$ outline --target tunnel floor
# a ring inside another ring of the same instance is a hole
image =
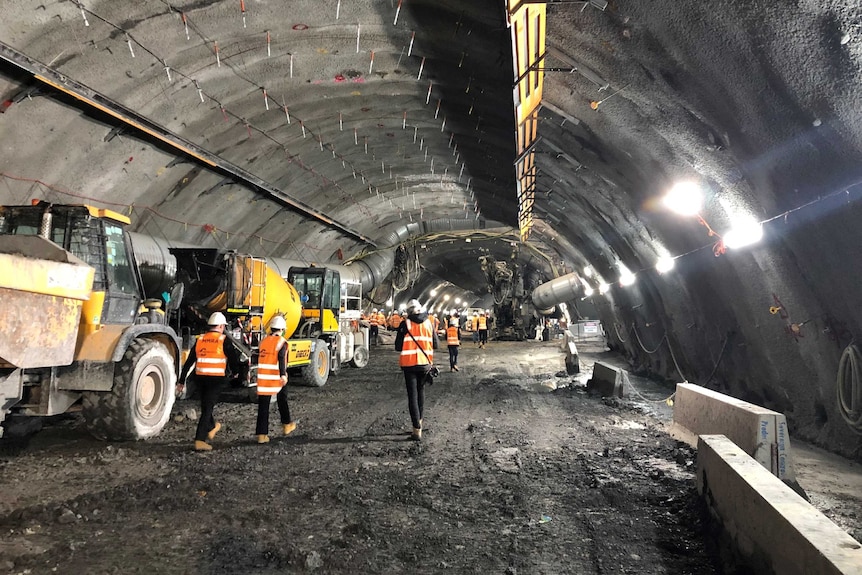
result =
[[[373,348],[371,364],[363,370],[344,369],[323,388],[290,387],[289,396],[298,431],[260,447],[253,440],[256,407],[232,391],[215,410],[224,425],[209,454],[191,451],[195,422],[181,416],[197,402],[177,402],[174,418],[160,436],[147,442],[106,444],[90,439],[78,417],[66,417],[23,442],[8,443],[0,459],[0,571],[16,573],[84,572],[91,573],[465,573],[742,573],[722,558],[694,487],[695,452],[666,435],[660,399],[669,390],[644,386],[637,402],[604,400],[587,394],[581,377],[565,377],[558,342],[493,342],[484,350],[465,344],[458,374],[445,370],[426,394],[425,435],[421,443],[407,441],[410,424],[403,381],[392,347]],[[582,352],[582,364],[592,364],[591,354]]]

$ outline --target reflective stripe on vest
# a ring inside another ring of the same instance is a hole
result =
[[[487,318],[484,316],[480,316],[478,320],[478,329],[481,330],[486,330],[487,328]]]
[[[408,333],[404,334],[403,344],[399,362],[401,367],[410,367],[420,365],[428,365],[433,359],[433,327],[430,321],[428,320],[418,324],[407,319],[406,324]],[[424,353],[419,349],[420,344]]]
[[[456,346],[460,344],[458,336],[458,327],[452,326],[447,329],[447,345],[452,346]]]
[[[224,350],[224,341],[226,337],[223,333],[211,331],[200,336],[195,344],[196,362],[195,371],[196,375],[209,376],[218,376],[225,377],[227,368],[227,360]]]
[[[275,395],[282,389],[282,385],[278,361],[278,353],[287,341],[280,335],[271,334],[263,339],[260,345],[259,354],[257,380],[257,395]]]

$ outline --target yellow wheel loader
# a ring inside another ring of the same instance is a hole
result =
[[[160,301],[144,301],[125,226],[130,222],[122,214],[85,206],[61,206],[38,202],[28,206],[0,207],[0,363],[0,422],[10,412],[41,417],[81,408],[88,427],[97,437],[109,439],[143,439],[159,433],[170,416],[181,346],[176,332],[165,323]]]

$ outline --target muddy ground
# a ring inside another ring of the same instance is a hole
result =
[[[217,418],[226,424],[209,454],[191,451],[195,422],[180,416],[196,402],[177,402],[175,418],[158,438],[146,442],[105,444],[89,438],[77,417],[63,417],[27,440],[4,441],[0,467],[0,573],[355,573],[612,574],[689,574],[746,573],[722,559],[694,486],[696,453],[664,434],[670,411],[660,400],[673,390],[636,380],[642,396],[623,403],[587,395],[584,385],[588,371],[575,378],[560,376],[563,362],[557,342],[494,342],[484,351],[465,345],[458,374],[445,371],[426,395],[425,435],[421,444],[406,440],[410,426],[403,381],[394,351],[374,348],[370,365],[362,370],[346,369],[322,388],[290,387],[290,401],[299,429],[292,435],[258,446],[252,437],[256,405],[228,401],[217,406]],[[844,479],[836,475],[835,489],[815,493],[832,518],[857,537],[862,518],[858,497]],[[581,352],[583,366],[612,355]]]

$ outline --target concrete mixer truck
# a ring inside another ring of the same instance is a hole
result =
[[[286,280],[262,258],[223,249],[174,247],[154,265],[152,258],[138,258],[134,238],[144,244],[147,237],[127,232],[128,218],[116,212],[82,205],[60,205],[34,201],[30,206],[0,206],[0,423],[11,413],[26,416],[48,416],[80,409],[89,430],[98,437],[113,440],[142,439],[158,434],[170,418],[178,369],[198,334],[206,330],[205,319],[212,311],[223,311],[230,321],[229,330],[252,364],[269,320],[278,313],[285,317],[289,339],[289,367],[309,385],[325,385],[330,373],[346,361],[360,368],[368,362],[367,336],[341,315],[342,289],[338,271],[324,267],[290,267]]]

